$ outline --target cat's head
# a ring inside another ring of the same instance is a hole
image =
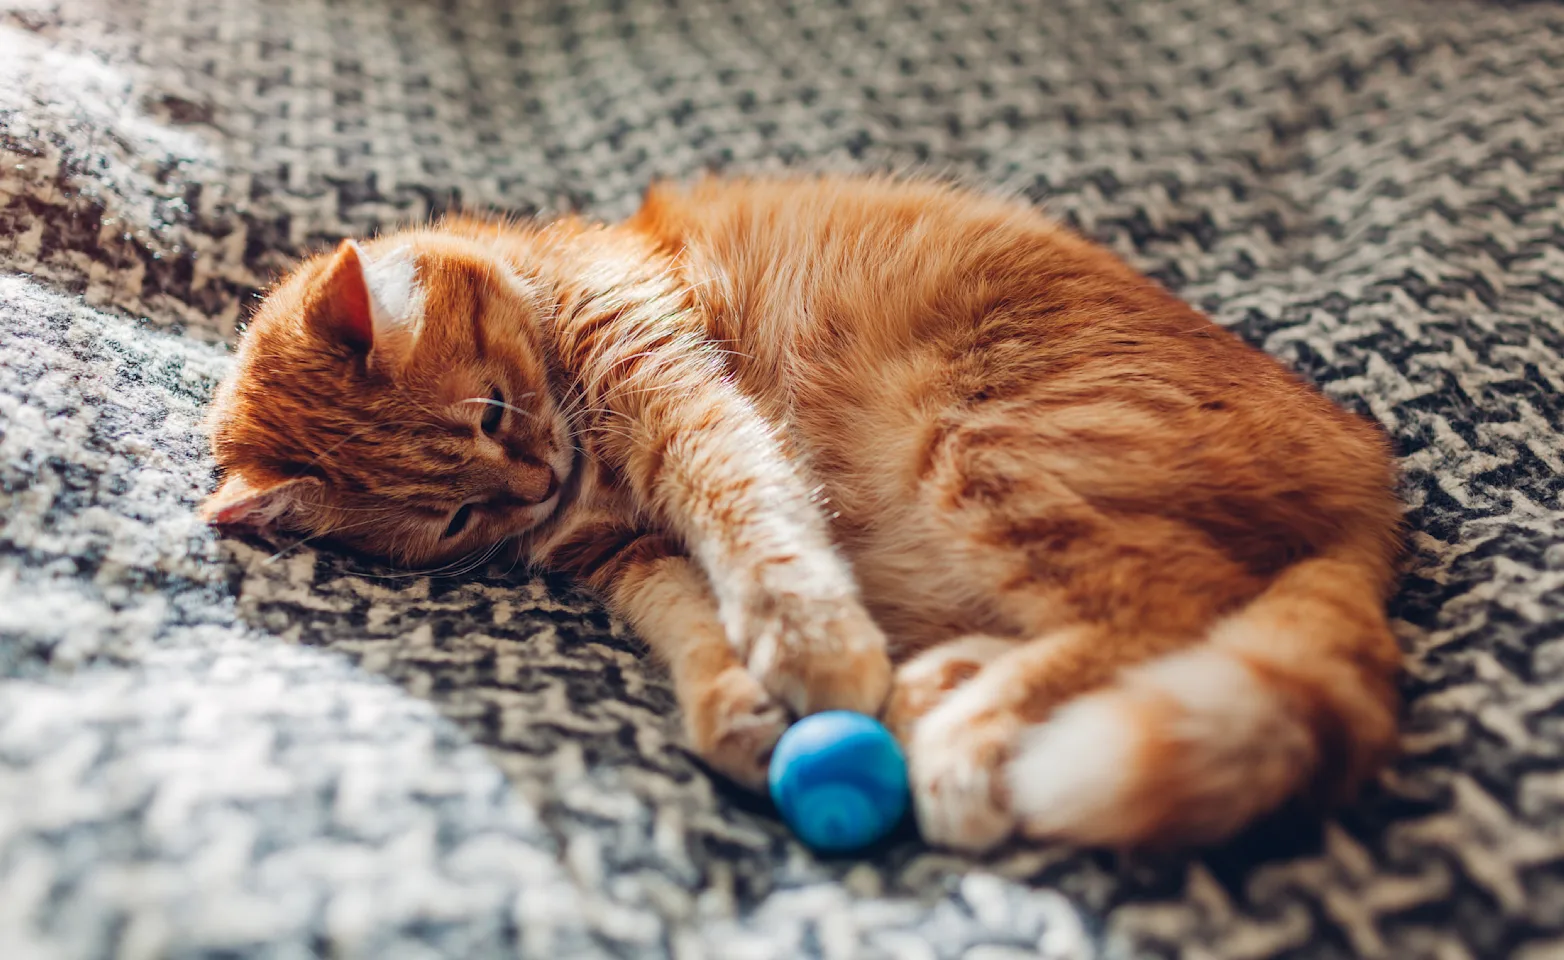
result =
[[[233,370],[215,399],[210,425],[222,482],[203,507],[203,516],[221,527],[287,531],[333,541],[416,568],[456,560],[532,529],[556,512],[576,454],[561,403],[554,395],[540,324],[551,307],[534,282],[519,278],[483,244],[434,232],[413,231],[362,244],[348,242],[306,263],[268,295],[248,328]]]

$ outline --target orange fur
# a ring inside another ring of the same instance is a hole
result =
[[[1017,833],[1116,845],[1218,840],[1302,790],[1339,799],[1373,773],[1394,742],[1396,648],[1383,615],[1399,541],[1393,470],[1381,435],[1114,258],[1018,204],[919,180],[823,179],[656,186],[629,222],[514,224],[459,219],[342,248],[304,264],[262,304],[213,412],[213,446],[225,479],[206,510],[216,523],[290,528],[417,566],[479,560],[501,544],[596,587],[670,667],[694,745],[721,771],[755,787],[788,716],[837,706],[884,714],[909,749],[917,816],[931,841],[979,849]]]

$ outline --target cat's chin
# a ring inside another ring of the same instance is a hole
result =
[[[555,492],[549,499],[537,505],[538,509],[548,507],[541,521],[533,525],[533,529],[556,517],[579,496],[583,481],[583,450],[574,443],[565,443],[551,458],[551,465],[560,479]]]
[[[544,500],[527,508],[524,523],[516,530],[511,533],[511,537],[524,535],[535,531],[549,523],[560,511],[562,503],[561,492],[556,492]]]

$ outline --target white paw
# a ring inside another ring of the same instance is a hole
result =
[[[924,839],[932,844],[970,852],[986,851],[1010,837],[1017,825],[1010,809],[1005,772],[1019,727],[1013,716],[983,709],[982,698],[968,696],[965,688],[923,717],[916,725],[907,751],[915,816]]]
[[[885,637],[856,599],[810,600],[787,594],[774,594],[745,620],[738,649],[745,651],[748,669],[771,694],[800,716],[831,709],[845,709],[877,716],[890,689],[892,673]]]
[[[1017,646],[1014,640],[979,635],[956,638],[924,651],[897,667],[891,693],[883,710],[882,721],[901,742],[909,741],[916,723],[961,685],[979,674],[985,665]]]
[[[767,694],[755,678],[742,668],[734,667],[724,672],[684,704],[688,734],[696,751],[717,770],[742,785],[759,791],[765,788],[770,757],[776,743],[791,721],[787,711]]]

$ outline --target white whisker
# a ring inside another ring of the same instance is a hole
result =
[[[473,397],[461,400],[460,403],[475,403],[496,406],[532,419],[537,419],[535,414],[506,402],[488,398]],[[534,392],[529,392],[518,399],[532,396]]]

